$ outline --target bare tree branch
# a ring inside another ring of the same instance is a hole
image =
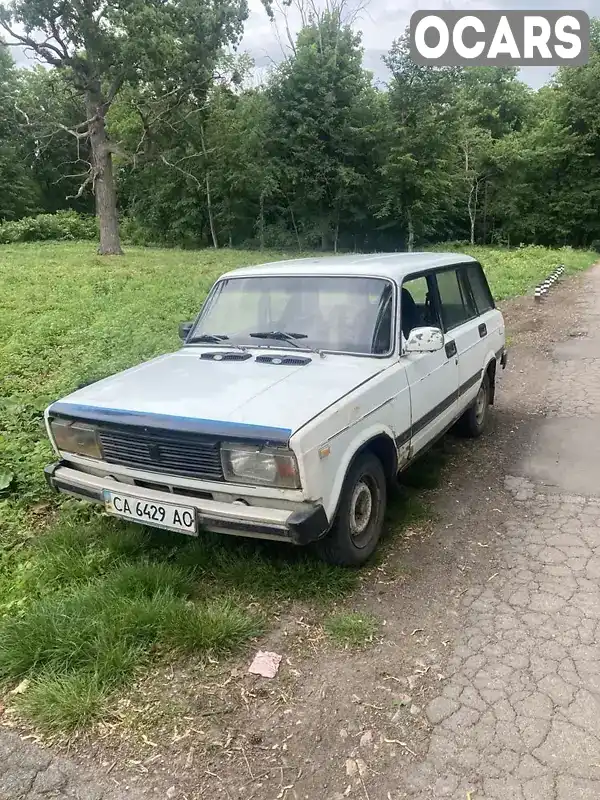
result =
[[[31,122],[29,117],[27,113],[17,105],[15,101],[14,106],[15,110],[19,113],[25,118],[26,122],[27,125],[31,125]]]
[[[78,191],[75,195],[71,195],[67,196],[67,199],[79,199],[83,194],[87,186],[91,183],[93,184],[95,180],[95,175],[91,169],[87,174],[84,180],[80,186]],[[81,177],[81,175],[77,176],[69,176],[72,177]]]
[[[203,191],[204,188],[200,180],[192,173],[179,167],[177,163],[170,162],[162,153],[161,155],[161,159],[164,164],[174,169],[187,177],[191,178],[195,183],[199,190]]]
[[[53,37],[58,44],[62,51],[64,60],[69,60],[69,53],[66,45],[62,39],[59,33],[58,27],[55,19],[50,19],[49,22]]]
[[[75,137],[78,141],[89,138],[89,131],[85,131],[79,132],[70,128],[69,128],[61,123],[56,123],[59,128],[70,134]]]
[[[120,75],[116,76],[109,88],[104,106],[105,112],[109,109],[114,99],[123,85],[124,81],[124,77],[121,73]]]
[[[59,67],[64,65],[66,61],[59,49],[55,46],[49,43],[49,39],[42,43],[37,42],[33,38],[16,33],[8,24],[5,20],[0,19],[0,25],[16,42],[5,42],[9,46],[25,45],[39,55],[46,61],[54,66]]]

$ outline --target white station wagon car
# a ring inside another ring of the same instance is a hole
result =
[[[506,365],[504,320],[495,305],[480,263],[464,255],[415,253],[310,258],[239,269],[222,276],[212,288],[195,322],[181,324],[182,348],[75,391],[46,409],[46,427],[59,460],[45,469],[48,482],[58,491],[104,504],[106,512],[123,518],[195,536],[203,529],[305,545],[315,542],[322,556],[335,564],[360,565],[373,553],[382,530],[388,487],[399,472],[458,421],[472,437],[483,431],[494,396],[498,364]]]

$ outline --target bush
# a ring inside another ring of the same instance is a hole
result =
[[[14,221],[8,221],[0,224],[0,244],[49,240],[92,240],[98,238],[98,227],[95,217],[79,214],[74,211],[68,210],[66,211],[59,211],[54,214],[43,214]]]
[[[143,225],[137,217],[133,217],[125,214],[120,221],[120,234],[123,241],[136,246],[159,246],[165,242],[159,241],[157,236],[153,235],[151,231]]]

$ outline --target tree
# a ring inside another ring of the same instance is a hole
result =
[[[452,210],[454,201],[453,187],[456,181],[456,168],[453,162],[457,127],[456,96],[459,74],[454,68],[440,68],[416,65],[410,57],[408,33],[393,43],[391,51],[384,60],[392,74],[389,90],[390,117],[389,152],[381,172],[385,183],[379,215],[383,218],[394,218],[405,223],[407,250],[413,250],[416,239],[433,233],[442,217]]]
[[[79,192],[79,188],[89,169],[91,161],[89,142],[74,138],[67,130],[76,126],[85,115],[82,99],[65,80],[61,71],[36,65],[34,69],[21,69],[17,71],[17,116],[20,140],[28,168],[39,189],[41,210],[51,213],[64,208],[71,208],[88,214],[93,211],[93,199],[90,193]],[[54,120],[61,120],[65,128],[58,128]]]
[[[178,0],[168,3],[158,0],[11,0],[10,4],[0,8],[0,25],[10,35],[12,44],[21,44],[33,51],[39,59],[62,71],[66,78],[83,99],[86,117],[67,131],[77,141],[90,142],[91,164],[82,186],[93,188],[100,231],[100,253],[117,254],[121,252],[119,232],[116,185],[113,170],[113,155],[123,156],[119,144],[110,137],[107,127],[107,116],[112,104],[124,86],[140,88],[149,105],[160,104],[175,108],[186,96],[205,94],[216,57],[225,43],[237,40],[241,34],[243,21],[248,13],[246,0]],[[56,119],[58,127],[65,124]]]
[[[18,90],[18,74],[14,67],[12,59],[6,47],[0,42],[0,221],[20,218],[39,209],[40,198],[38,188],[32,175],[26,164],[24,152],[19,134]]]
[[[292,55],[275,71],[267,91],[271,114],[267,147],[280,200],[298,237],[304,232],[309,244],[318,240],[322,249],[337,248],[342,227],[364,189],[373,171],[370,142],[374,94],[370,74],[363,70],[360,38],[343,19],[344,5],[329,4],[328,10],[320,13],[313,9],[307,16],[305,26],[299,33]]]

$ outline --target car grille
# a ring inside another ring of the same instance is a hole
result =
[[[108,463],[167,474],[214,480],[224,480],[218,443],[209,437],[193,434],[184,434],[158,430],[114,428],[102,427],[98,432],[104,459]]]

